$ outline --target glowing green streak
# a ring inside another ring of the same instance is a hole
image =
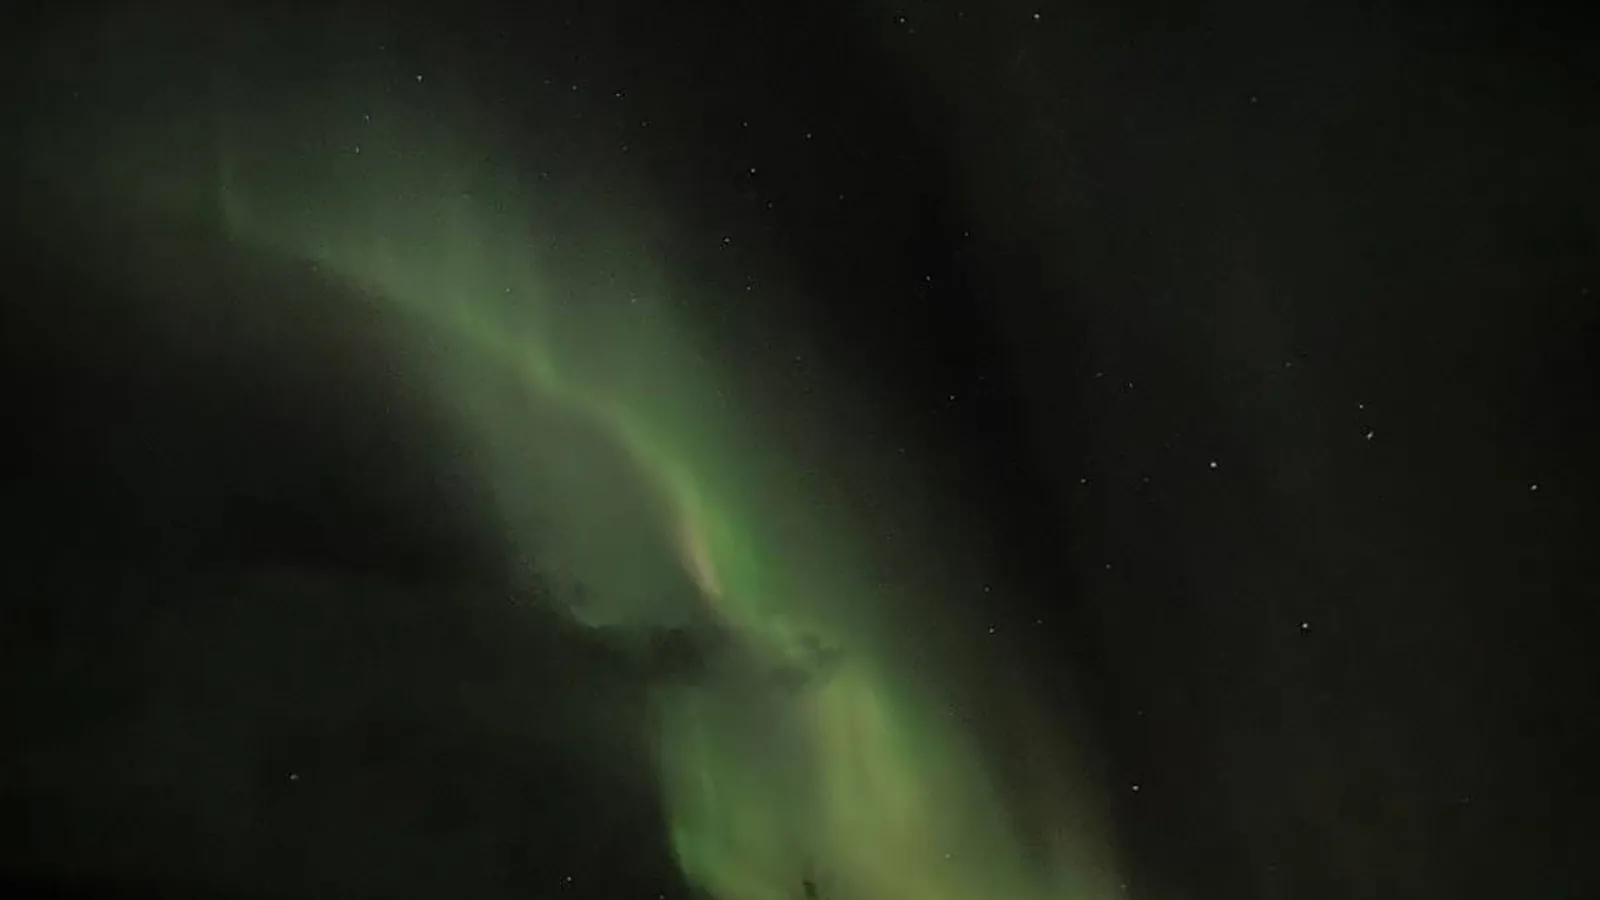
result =
[[[679,558],[700,589],[709,610],[746,644],[746,653],[775,667],[798,656],[802,634],[842,647],[846,661],[823,682],[794,694],[732,680],[661,689],[660,762],[673,842],[685,872],[720,900],[790,900],[809,871],[832,897],[880,900],[1024,900],[1083,895],[1058,859],[1029,859],[1019,850],[1006,811],[959,723],[941,712],[935,691],[914,691],[893,661],[874,651],[878,641],[841,611],[875,600],[845,574],[786,569],[783,551],[763,541],[759,512],[714,489],[712,460],[692,461],[693,442],[671,437],[689,427],[619,389],[608,390],[564,370],[547,329],[516,326],[494,308],[498,293],[486,282],[482,257],[451,270],[433,263],[441,248],[482,247],[477,233],[458,219],[442,237],[397,254],[375,255],[324,241],[320,255],[331,267],[428,316],[480,361],[513,374],[529,393],[580,413],[619,444],[664,495]],[[489,436],[517,433],[515,403],[485,403],[469,392],[463,402],[478,405],[479,427]],[[359,213],[337,235],[351,242],[385,225]],[[507,503],[514,507],[523,473],[504,470],[499,478]],[[514,293],[536,311],[538,294],[520,281]],[[671,335],[658,333],[670,362]]]
[[[682,618],[688,611],[654,609],[648,538],[623,538],[635,528],[669,539],[674,560],[698,587],[701,609],[738,637],[745,664],[701,684],[660,688],[659,771],[673,843],[685,873],[720,900],[790,900],[809,873],[834,900],[1039,900],[1110,895],[1105,860],[1077,836],[1020,834],[1006,796],[992,783],[972,727],[949,713],[936,673],[914,671],[875,622],[910,622],[939,608],[923,598],[888,596],[824,552],[837,526],[805,512],[804,498],[761,479],[717,428],[714,378],[694,374],[693,356],[648,298],[640,316],[564,311],[545,294],[527,258],[544,236],[492,212],[491,196],[505,209],[537,208],[512,186],[483,184],[470,199],[449,180],[408,163],[382,170],[379,143],[370,139],[360,173],[303,157],[271,164],[297,186],[283,187],[232,164],[217,206],[235,237],[314,261],[433,326],[440,340],[440,374],[481,439],[509,529],[530,509],[550,516],[572,537],[570,558],[581,579],[608,586],[600,612],[573,611],[591,622]],[[643,472],[657,497],[622,510],[660,510],[659,522],[593,514],[612,501],[604,486],[577,488],[527,462],[543,460],[583,475],[586,444],[527,456],[527,449],[568,440],[561,417],[580,419]],[[841,649],[842,661],[824,678],[799,691],[778,690],[760,676],[802,657],[807,636]],[[1079,821],[1061,774],[1043,767],[1033,774],[1046,820]],[[1033,759],[1070,758],[1042,732]],[[623,306],[614,295],[590,301]]]

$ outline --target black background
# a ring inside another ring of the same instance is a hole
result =
[[[1587,897],[1589,608],[1595,596],[1596,193],[1600,138],[1589,30],[1580,17],[1535,8],[1236,2],[1193,5],[599,3],[240,10],[55,5],[9,31],[9,128],[48,129],[66,103],[124,104],[148,117],[202,89],[104,77],[167,42],[252,33],[252,59],[281,62],[281,83],[241,62],[248,91],[292,96],[347,66],[390,72],[398,91],[423,71],[500,119],[527,167],[582,190],[606,191],[620,172],[650,182],[674,223],[661,254],[693,289],[697,318],[736,366],[801,399],[827,374],[890,412],[871,433],[796,427],[796,442],[893,468],[963,512],[1008,590],[953,586],[978,621],[971,644],[1083,708],[1133,897]],[[666,853],[648,778],[619,775],[643,680],[636,664],[533,607],[510,610],[490,577],[502,547],[470,514],[488,488],[472,482],[404,366],[405,326],[360,322],[354,288],[228,244],[63,205],[34,185],[14,184],[5,246],[6,540],[0,864],[22,889],[170,896],[686,896]],[[129,309],[200,309],[220,291],[260,297],[280,318],[150,319]],[[178,327],[205,328],[213,353],[179,352]],[[82,29],[79,55],[39,52]],[[596,695],[576,702],[559,687],[580,677]],[[380,327],[385,340],[328,339]]]

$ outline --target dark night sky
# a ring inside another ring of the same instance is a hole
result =
[[[893,561],[901,534],[958,532],[984,563],[947,595],[971,669],[1009,672],[1079,732],[1130,898],[1591,897],[1588,720],[1596,512],[1600,118],[1591,31],[1580,17],[1540,9],[1236,1],[1205,4],[594,3],[324,4],[322,11],[183,9],[171,3],[54,5],[6,35],[6,124],[22,137],[105,155],[109,136],[72,130],[80,108],[153,129],[155,169],[205,157],[210,139],[164,118],[216,100],[290,108],[352,70],[425,119],[435,107],[492,130],[521,170],[566,192],[558,280],[590,284],[610,263],[603,216],[647,185],[653,244],[705,346],[765,391],[764,425],[827,480],[922,498],[860,536]],[[645,685],[672,664],[572,624],[534,600],[509,605],[498,568],[508,541],[478,515],[489,490],[409,363],[426,327],[371,315],[361,288],[263,251],[107,205],[88,188],[40,179],[10,147],[2,354],[12,427],[3,505],[10,537],[0,625],[0,874],[39,896],[306,897],[694,897],[671,859],[654,784],[634,758],[649,724]]]

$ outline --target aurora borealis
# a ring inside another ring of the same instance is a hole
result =
[[[736,658],[700,683],[658,690],[660,776],[674,845],[687,874],[720,900],[791,898],[802,874],[815,871],[837,895],[936,900],[982,896],[1021,899],[1104,895],[1111,867],[1065,825],[1082,814],[1062,809],[1061,833],[1024,836],[985,769],[975,736],[951,719],[945,687],[912,666],[889,629],[905,630],[929,601],[877,586],[830,551],[830,543],[849,543],[849,522],[835,523],[807,508],[801,488],[769,474],[793,464],[745,459],[763,451],[759,420],[740,422],[725,412],[718,395],[733,391],[732,376],[695,357],[678,335],[695,327],[649,296],[647,285],[582,286],[583,303],[615,307],[625,291],[649,310],[628,320],[557,306],[538,266],[515,249],[539,244],[537,228],[522,233],[474,201],[489,195],[499,207],[528,208],[491,173],[476,172],[464,147],[461,162],[442,157],[438,173],[389,174],[373,162],[360,185],[317,181],[333,202],[246,187],[277,183],[272,174],[236,174],[217,199],[232,235],[314,261],[434,327],[446,360],[439,387],[484,447],[503,521],[544,575],[585,587],[585,601],[569,613],[589,624],[626,628],[703,623],[731,634]],[[798,689],[784,690],[768,673],[813,665],[814,647],[836,648],[837,662],[813,672]],[[378,140],[363,146],[363,158],[406,158],[409,136],[401,124],[391,147]],[[697,588],[689,598],[666,595],[661,567],[676,564]],[[289,157],[296,176],[317,179],[304,158]],[[487,184],[452,196],[429,185]],[[635,478],[649,497],[616,496]],[[1072,773],[1042,772],[1035,783],[1046,786]],[[1069,797],[1033,796],[1045,811]],[[1037,758],[1071,760],[1065,746]]]
[[[832,896],[914,900],[1106,897],[1114,866],[1096,836],[1078,827],[1091,817],[1047,786],[1073,781],[1070,746],[1036,747],[1032,756],[1060,769],[1031,773],[1033,815],[1021,819],[988,770],[980,719],[961,721],[952,711],[965,670],[917,649],[919,623],[940,605],[923,594],[940,580],[933,570],[875,578],[852,530],[869,527],[811,500],[795,471],[830,472],[830,461],[788,458],[753,411],[770,403],[696,331],[698,322],[662,295],[696,288],[648,255],[650,234],[629,234],[627,207],[649,206],[649,192],[611,191],[587,212],[613,248],[606,283],[578,283],[540,270],[569,236],[540,223],[540,198],[491,137],[437,112],[427,120],[359,82],[322,85],[287,102],[300,112],[265,118],[213,105],[179,113],[213,130],[215,157],[161,183],[161,196],[141,195],[151,178],[127,167],[154,123],[136,122],[109,159],[77,161],[79,184],[150,222],[169,217],[210,222],[231,241],[301,261],[420,327],[431,346],[413,357],[443,407],[452,410],[495,501],[482,515],[500,527],[521,563],[573,620],[614,633],[672,627],[716,631],[730,640],[701,679],[654,688],[654,749],[670,839],[685,874],[717,900],[781,900],[811,877]],[[341,153],[302,150],[311,135],[333,131],[322,118],[330,110],[358,111],[360,132]],[[1048,823],[1049,833],[1023,834],[1023,821]]]
[[[0,896],[364,900],[1341,900],[1583,897],[1579,685],[1591,666],[1577,607],[1593,592],[1595,250],[1594,135],[1580,99],[1593,45],[1525,10],[1387,11],[1235,0],[1174,11],[1127,4],[640,3],[635,0],[316,6],[103,0],[51,5],[0,34],[8,206],[0,210],[0,380],[15,432],[1,447],[0,722]]]

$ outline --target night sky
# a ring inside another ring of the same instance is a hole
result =
[[[705,2],[25,4],[4,31],[3,321],[5,577],[0,597],[0,896],[213,898],[573,898],[577,900],[1269,900],[1595,897],[1591,722],[1600,435],[1600,69],[1583,16],[1527,5],[1317,3]]]

